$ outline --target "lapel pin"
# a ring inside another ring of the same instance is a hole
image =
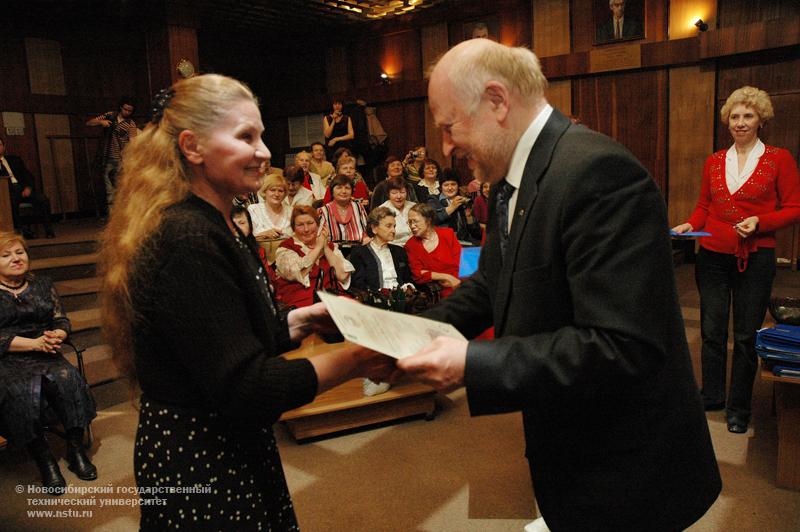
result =
[[[520,216],[520,217],[524,215],[524,208],[523,208],[518,211],[518,216]]]

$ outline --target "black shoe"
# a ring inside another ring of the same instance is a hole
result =
[[[49,451],[34,457],[40,472],[42,480],[42,484],[48,494],[59,496],[65,494],[66,482],[54,457]]]
[[[69,470],[73,472],[76,476],[82,480],[93,480],[97,479],[97,469],[91,462],[85,452],[82,445],[74,445],[68,442],[66,458]]]
[[[725,409],[725,402],[723,401],[724,402],[714,403],[708,403],[704,404],[704,410],[707,411],[717,411]]]
[[[748,428],[748,423],[736,418],[732,418],[727,420],[727,427],[729,432],[739,434],[746,433]]]

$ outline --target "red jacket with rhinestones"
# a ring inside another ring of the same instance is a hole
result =
[[[775,230],[800,220],[800,180],[797,165],[788,150],[767,146],[752,175],[734,194],[730,194],[726,182],[726,157],[727,149],[716,152],[707,159],[704,166],[701,190],[697,205],[687,222],[697,231],[702,230],[712,234],[700,239],[701,246],[712,251],[746,256],[748,251],[755,251],[758,247],[775,248]],[[734,225],[751,216],[759,216],[758,231],[743,242],[734,230]]]

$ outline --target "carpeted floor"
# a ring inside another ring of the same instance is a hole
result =
[[[296,444],[281,427],[276,427],[285,469],[301,528],[306,531],[518,531],[538,515],[525,463],[519,415],[469,418],[463,389],[441,399],[438,417],[429,422],[419,419],[304,444]],[[76,480],[62,460],[62,470],[72,486],[103,489],[113,492],[68,496],[60,506],[33,506],[33,501],[42,495],[23,493],[39,483],[35,465],[21,452],[10,450],[0,451],[0,530],[96,530],[125,531],[138,529],[138,510],[131,505],[137,500],[126,492],[133,486],[132,449],[137,417],[121,389],[106,393],[100,402],[124,401],[103,410],[93,425],[97,440],[91,452],[101,477],[93,483]],[[754,396],[754,422],[745,436],[727,433],[722,412],[709,413],[708,420],[724,481],[723,495],[691,531],[800,531],[800,492],[775,488],[776,428],[771,409],[771,385],[757,381]],[[699,306],[690,266],[680,266],[677,270],[684,315],[696,371],[699,371]],[[774,293],[800,296],[800,273],[781,270]],[[37,517],[27,512],[45,509],[79,514],[60,517]],[[57,437],[51,439],[56,455],[63,456],[63,445]],[[91,517],[79,515],[84,511],[93,512]]]

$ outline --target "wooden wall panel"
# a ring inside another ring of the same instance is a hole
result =
[[[66,91],[60,42],[50,39],[25,38],[25,47],[31,92],[36,94],[65,95]]]
[[[64,213],[77,211],[78,199],[76,195],[75,170],[73,157],[72,144],[71,140],[57,140],[51,144],[47,137],[52,135],[65,136],[70,136],[69,116],[65,115],[35,114],[34,120],[39,148],[39,159],[43,186],[42,190],[50,199],[53,213]]]
[[[550,82],[546,91],[546,98],[551,105],[567,116],[572,115],[572,81],[570,79]]]
[[[712,30],[716,27],[717,19],[717,0],[670,0],[669,5],[669,14],[668,37],[670,40],[695,36],[700,32],[693,24],[699,19],[702,19]]]
[[[345,93],[350,87],[349,79],[350,76],[349,69],[350,62],[348,60],[347,51],[344,46],[336,46],[325,49],[325,70],[327,90],[329,94]]]
[[[757,22],[782,18],[787,19],[800,17],[800,3],[796,0],[718,0],[718,19],[720,28],[736,26]]]
[[[570,53],[570,14],[569,3],[562,0],[532,0],[532,21],[533,51],[540,57],[544,57]]]
[[[715,70],[696,66],[669,69],[669,139],[668,211],[670,227],[685,222],[695,207],[701,186],[702,169],[706,159],[713,151],[713,142],[715,118],[714,110],[715,88]]]
[[[393,82],[418,80],[422,79],[422,58],[420,46],[420,32],[416,30],[408,30],[357,42],[350,47],[350,58],[359,58],[350,62],[353,69],[353,82],[355,88],[363,88],[380,84],[379,74],[384,71],[391,77]]]
[[[423,74],[448,48],[448,31],[446,22],[435,25],[423,27],[421,31],[422,55]],[[428,150],[428,155],[442,165],[449,165],[442,152],[442,139],[440,130],[435,125],[434,120],[426,99],[424,104],[425,122],[425,144]]]
[[[587,126],[610,136],[626,146],[643,164],[664,193],[666,182],[666,155],[667,71],[641,71],[621,74],[598,76],[575,80],[573,86],[573,113]]]
[[[168,42],[172,84],[182,78],[178,73],[176,67],[181,59],[188,59],[193,65],[198,73],[201,69],[198,48],[196,28],[172,25],[167,26],[168,38]]]
[[[411,101],[388,102],[376,106],[376,113],[388,135],[389,147],[388,155],[394,155],[402,159],[406,153],[414,147],[425,143],[425,135],[424,118],[426,105],[423,100],[409,100]]]

